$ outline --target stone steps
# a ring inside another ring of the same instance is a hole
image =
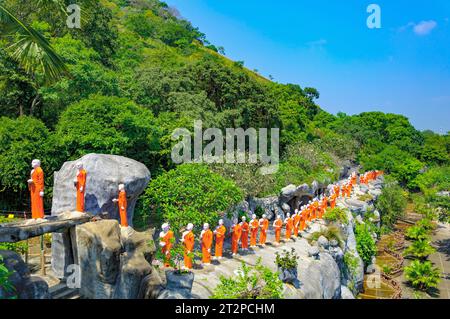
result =
[[[61,282],[56,285],[49,288],[49,292],[51,295],[53,300],[54,299],[80,299],[79,290],[80,289],[74,289],[67,287],[67,286],[65,282]]]

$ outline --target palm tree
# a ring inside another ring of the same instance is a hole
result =
[[[0,36],[12,39],[10,44],[7,50],[13,59],[17,61],[22,68],[28,73],[35,74],[37,70],[42,70],[46,82],[53,82],[69,74],[69,72],[63,61],[54,50],[47,39],[40,33],[16,17],[4,6],[0,3]]]

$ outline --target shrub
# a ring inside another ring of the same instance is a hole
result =
[[[299,257],[296,253],[294,248],[292,248],[290,252],[286,250],[284,250],[281,254],[278,252],[276,252],[276,257],[275,264],[279,267],[285,269],[290,269],[294,268],[296,269],[298,265],[298,261]]]
[[[390,229],[394,225],[399,217],[403,216],[407,203],[406,197],[404,191],[396,182],[391,182],[386,184],[382,191],[382,194],[378,198],[375,204],[376,208],[380,211],[381,215],[382,224]]]
[[[3,262],[3,259],[1,255],[0,258],[0,288],[9,294],[14,293],[15,289],[14,287],[9,280],[9,277],[14,273],[7,269]]]
[[[412,285],[414,287],[421,290],[426,290],[437,287],[440,280],[440,273],[438,269],[433,267],[432,263],[429,261],[422,262],[418,260],[416,260],[411,263],[411,265],[404,268],[406,278]]]
[[[373,256],[375,256],[377,250],[375,241],[372,236],[369,228],[366,224],[356,225],[355,234],[357,245],[357,249],[358,253],[366,266],[371,264]]]
[[[347,217],[348,210],[339,207],[335,207],[334,209],[329,208],[326,212],[324,216],[324,219],[329,222],[338,222],[343,224],[347,224],[348,222],[348,215]]]
[[[433,232],[431,231],[435,230],[436,226],[430,219],[426,218],[419,220],[416,224],[417,226],[422,228],[429,232]]]
[[[24,255],[28,250],[28,245],[26,241],[22,241],[14,243],[1,242],[0,245],[0,250],[8,250],[13,251],[22,255]]]
[[[278,272],[273,272],[267,267],[262,266],[260,257],[257,262],[256,266],[252,267],[242,263],[237,276],[227,278],[221,275],[220,282],[214,290],[213,294],[210,298],[214,299],[282,299],[283,283],[278,277]]]
[[[435,253],[436,249],[432,247],[429,240],[428,239],[424,239],[422,240],[417,240],[412,243],[404,252],[405,257],[406,256],[411,256],[415,258],[424,259],[426,259],[429,255]]]
[[[405,235],[407,239],[416,240],[423,240],[429,237],[430,232],[426,228],[416,225],[415,226],[409,227],[406,231]]]
[[[353,291],[352,292],[356,294],[355,287],[355,278],[357,277],[358,273],[359,261],[357,257],[349,250],[344,254],[344,258],[345,272],[347,277],[349,281],[346,286]]]
[[[337,226],[330,226],[325,230],[313,233],[309,239],[309,242],[317,241],[322,235],[330,241],[334,239],[338,241],[339,245],[341,246],[343,245],[343,241],[342,234],[340,230]]]
[[[230,207],[240,202],[243,198],[242,192],[233,182],[226,179],[217,174],[211,172],[206,166],[198,164],[183,164],[174,169],[162,174],[155,179],[151,181],[143,196],[143,204],[146,210],[150,210],[150,218],[153,223],[159,224],[165,221],[169,222],[173,230],[176,232],[189,223],[193,223],[199,230],[205,222],[209,223],[213,227],[217,222],[221,213],[226,211]]]

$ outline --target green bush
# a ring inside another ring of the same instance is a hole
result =
[[[406,231],[405,235],[407,239],[416,240],[423,240],[429,237],[430,233],[430,231],[423,227],[421,227],[417,225],[414,226],[410,227],[406,230]]]
[[[412,285],[414,287],[420,290],[426,290],[437,287],[440,281],[440,277],[441,275],[438,269],[433,267],[432,263],[429,261],[422,262],[418,260],[414,260],[411,265],[404,268],[406,278]]]
[[[424,259],[425,259],[430,255],[436,252],[436,248],[432,247],[428,238],[420,240],[418,240],[414,241],[404,252],[405,257],[406,256],[411,256],[415,258]]]
[[[9,279],[13,272],[9,271],[4,264],[2,256],[0,256],[0,288],[9,294],[14,293],[15,289],[12,285]]]
[[[372,263],[372,258],[376,255],[377,250],[376,243],[371,234],[370,228],[365,224],[361,224],[356,226],[355,230],[355,234],[357,246],[358,253],[366,266]]]
[[[220,214],[243,199],[242,191],[232,182],[210,171],[206,166],[199,164],[183,164],[172,170],[162,174],[151,181],[143,196],[144,212],[150,212],[150,219],[153,223],[160,224],[166,221],[170,223],[172,229],[176,232],[189,223],[193,223],[198,230],[202,228],[203,223],[207,222],[213,227],[218,221]]]
[[[381,194],[378,198],[374,206],[380,211],[382,224],[391,229],[399,217],[403,216],[406,208],[407,203],[406,196],[404,191],[397,183],[393,182],[388,182],[383,189]]]
[[[276,257],[275,264],[279,267],[283,269],[290,269],[294,268],[296,269],[298,265],[298,261],[299,257],[296,253],[294,248],[292,248],[290,252],[284,249],[282,253],[276,252]]]
[[[348,224],[348,210],[340,207],[335,207],[334,209],[330,208],[325,212],[324,218],[326,221],[333,222],[338,222],[342,224]]]
[[[352,292],[356,294],[355,287],[355,279],[358,274],[359,261],[357,257],[349,250],[344,254],[344,258],[345,272],[349,281],[347,284],[347,286]]]
[[[281,299],[283,295],[283,283],[278,277],[278,272],[273,272],[267,267],[262,266],[260,257],[257,262],[256,266],[252,267],[242,263],[237,276],[227,278],[223,276],[220,278],[220,282],[214,290],[211,299]]]

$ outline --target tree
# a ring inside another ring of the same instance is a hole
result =
[[[380,211],[383,226],[390,228],[394,225],[399,217],[403,216],[407,203],[405,194],[402,188],[395,182],[388,180],[383,188],[382,193],[378,198],[375,204],[376,208]]]
[[[221,213],[223,213],[235,204],[243,200],[243,196],[242,191],[236,187],[233,182],[224,178],[217,174],[211,172],[208,167],[201,164],[182,164],[176,168],[160,175],[151,181],[143,196],[143,205],[146,212],[150,212],[152,221],[159,224],[167,221],[175,232],[179,231],[189,223],[193,223],[197,230],[201,229],[204,223],[208,223],[213,227],[217,223]]]
[[[357,251],[366,266],[372,264],[372,259],[375,255],[377,251],[375,240],[373,238],[369,228],[366,224],[356,225],[355,234],[357,246]]]
[[[29,73],[33,74],[41,69],[47,81],[53,82],[67,75],[68,71],[64,63],[51,46],[48,40],[40,33],[16,17],[4,6],[0,3],[0,25],[1,35],[14,38],[8,49],[12,57]]]
[[[41,160],[42,166],[46,172],[49,172],[49,167],[50,157],[47,151],[49,148],[47,144],[50,133],[43,123],[37,119],[24,116],[17,119],[0,118],[1,125],[0,126],[0,189],[3,191],[1,204],[3,209],[21,209],[27,205],[29,199],[27,182],[31,168],[31,161],[36,158]],[[51,176],[49,173],[46,177],[47,181],[51,180]]]
[[[143,163],[152,170],[158,167],[159,138],[160,133],[151,112],[124,98],[95,95],[70,106],[63,112],[56,128],[55,137],[61,161],[78,158],[89,153],[101,153],[127,156]]]

